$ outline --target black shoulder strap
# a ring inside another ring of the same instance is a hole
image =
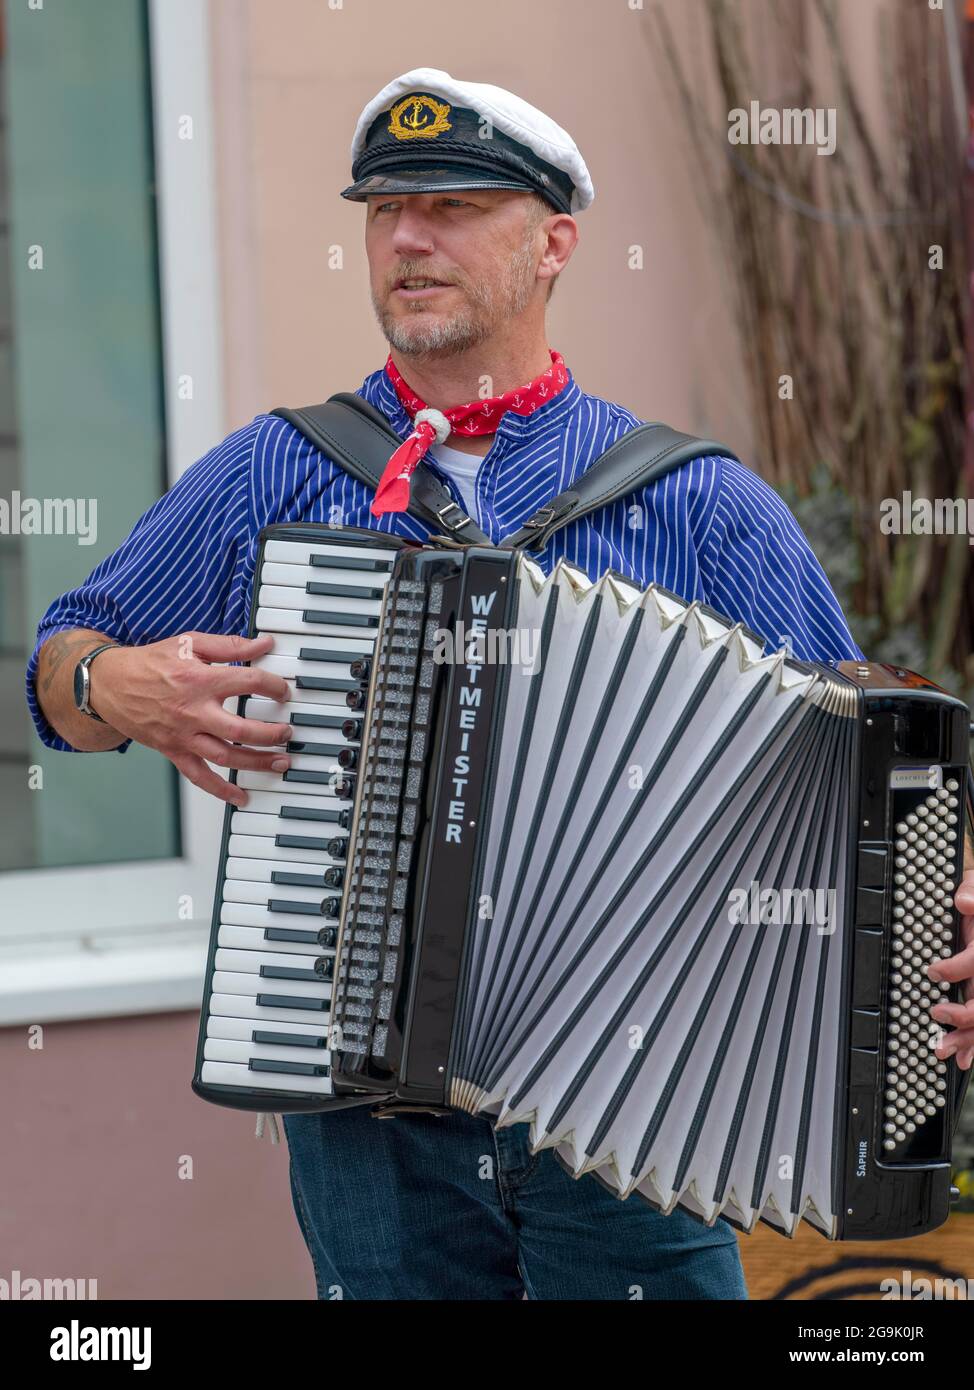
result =
[[[279,407],[270,412],[284,419],[358,481],[373,489],[377,488],[390,454],[402,443],[382,414],[361,397],[345,392],[335,394],[324,403],[293,409]],[[412,477],[409,512],[435,532],[445,533],[461,542],[490,544],[488,537],[458,505],[428,467],[421,461]]]
[[[736,459],[734,452],[713,440],[695,438],[659,423],[639,425],[621,437],[574,482],[573,486],[550,501],[501,542],[502,547],[541,550],[557,530],[589,513],[653,483],[693,458],[714,454]],[[383,415],[360,396],[342,392],[321,404],[294,409],[279,407],[270,412],[283,418],[359,482],[375,490],[392,451],[402,442]],[[409,512],[435,532],[440,532],[465,543],[490,544],[489,538],[458,505],[428,467],[421,461],[412,477]]]
[[[685,434],[660,423],[649,423],[635,427],[620,438],[576,480],[573,486],[542,507],[517,530],[500,543],[505,548],[523,547],[541,551],[556,531],[579,518],[637,490],[644,488],[692,459],[712,454],[737,459],[733,452],[718,442]]]

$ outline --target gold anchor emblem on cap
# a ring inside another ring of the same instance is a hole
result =
[[[419,138],[433,138],[450,129],[451,125],[447,118],[451,109],[448,104],[442,103],[427,95],[411,94],[395,105],[390,112],[390,122],[387,129],[400,140]]]

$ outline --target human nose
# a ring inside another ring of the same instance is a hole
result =
[[[393,249],[403,254],[417,254],[430,253],[434,248],[432,232],[427,216],[421,209],[410,207],[408,197],[399,212],[393,234]]]

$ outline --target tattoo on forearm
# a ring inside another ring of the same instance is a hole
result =
[[[60,632],[52,635],[43,645],[41,661],[44,669],[40,684],[41,689],[45,694],[50,690],[58,671],[70,657],[79,659],[85,650],[90,650],[97,642],[97,638],[90,634],[78,635],[71,632]]]

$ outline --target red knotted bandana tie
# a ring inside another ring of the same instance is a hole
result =
[[[508,411],[527,416],[558,394],[569,382],[562,355],[550,349],[551,366],[533,381],[495,397],[480,399],[442,412],[425,404],[408,385],[389,355],[385,369],[395,388],[398,398],[414,422],[414,430],[391,456],[382,475],[371,508],[372,515],[379,516],[387,512],[403,512],[408,509],[411,477],[420,460],[434,441],[443,444],[451,432],[470,435],[493,434],[496,430],[500,417]]]

